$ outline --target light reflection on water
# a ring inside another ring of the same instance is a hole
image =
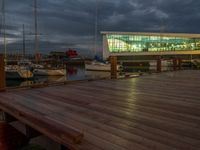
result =
[[[86,71],[84,66],[73,66],[71,65],[66,67],[66,76],[36,76],[31,80],[25,80],[27,81],[19,80],[7,80],[7,87],[13,87],[26,86],[34,84],[50,82],[54,82],[71,81],[76,80],[93,79],[105,77],[109,77],[111,73],[107,72]]]

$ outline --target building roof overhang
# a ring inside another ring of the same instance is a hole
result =
[[[154,32],[156,33],[150,32],[122,32],[106,31],[102,31],[101,34],[105,34],[118,35],[133,35],[148,36],[160,36],[175,37],[190,38],[200,38],[200,34],[196,34],[182,33],[161,33],[157,32],[159,33]]]

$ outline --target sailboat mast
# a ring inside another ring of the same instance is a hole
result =
[[[35,59],[37,64],[39,60],[38,61],[39,48],[39,44],[38,29],[38,24],[37,9],[37,0],[34,0],[34,16],[35,30]]]
[[[25,42],[25,27],[23,23],[23,56],[24,58],[26,53],[25,52],[26,47]]]
[[[94,53],[96,57],[97,49],[97,42],[98,28],[98,0],[96,0],[95,14],[95,31],[94,44]]]
[[[3,19],[2,22],[3,20],[3,25],[4,39],[4,54],[5,64],[7,64],[7,46],[6,33],[6,22],[5,9],[5,0],[2,0],[2,15]]]

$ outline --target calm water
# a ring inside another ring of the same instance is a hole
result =
[[[110,73],[108,72],[98,72],[86,71],[84,66],[67,66],[66,69],[66,76],[47,76],[49,77],[43,76],[36,76],[31,80],[25,80],[27,81],[19,80],[7,80],[7,87],[12,87],[25,86],[34,84],[38,83],[53,82],[70,81],[76,80],[91,79],[99,78],[104,77],[109,77]]]
[[[110,77],[110,72],[106,72],[90,71],[86,71],[84,65],[82,66],[73,65],[69,66],[66,66],[66,76],[36,76],[31,80],[25,80],[27,81],[19,80],[7,80],[7,87],[11,87],[26,86],[39,83],[54,82],[70,81],[77,80],[92,79],[96,79],[104,77]],[[128,66],[124,67],[123,66],[123,71],[127,73],[143,72],[156,71],[156,67],[154,67],[154,70],[150,70],[150,68],[141,66],[137,67],[133,66],[134,67]],[[169,67],[165,70],[172,70],[172,67]]]

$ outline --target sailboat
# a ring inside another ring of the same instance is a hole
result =
[[[2,3],[2,19],[4,31],[4,43],[5,59],[5,65],[6,63],[5,67],[6,79],[28,79],[33,77],[33,75],[31,71],[25,66],[19,65],[7,65],[7,49],[6,32],[6,28],[5,23],[6,25],[5,12],[5,1],[3,0]]]
[[[85,64],[85,69],[89,71],[101,71],[110,72],[111,70],[111,64],[109,63],[104,63],[96,61],[93,61],[89,64]],[[120,71],[120,67],[121,66],[117,65],[117,71]]]
[[[39,42],[38,29],[37,10],[37,0],[34,0],[34,13],[35,29],[35,50],[36,58],[35,56],[36,62],[37,63],[33,65],[33,74],[37,76],[64,76],[66,71],[64,70],[66,69],[60,68],[62,69],[58,68],[48,68],[44,66],[38,64],[39,60],[38,57],[39,51],[38,53],[39,47]]]
[[[7,65],[6,67],[5,65],[6,79],[23,79],[21,80],[25,79],[29,79],[33,78],[33,73],[27,68],[23,66],[13,65]]]
[[[110,72],[111,70],[111,64],[107,62],[102,61],[102,60],[97,59],[95,58],[99,58],[96,56],[97,48],[97,41],[98,37],[97,39],[98,31],[98,0],[96,0],[95,18],[95,32],[94,43],[95,59],[95,60],[89,63],[85,63],[85,69],[89,71],[101,71]],[[120,67],[121,66],[117,65],[117,71],[120,71]]]
[[[34,75],[39,76],[64,76],[65,74],[65,69],[60,69],[54,68],[56,69],[51,68],[47,69],[49,68],[37,68],[39,69],[34,69],[33,72]]]

